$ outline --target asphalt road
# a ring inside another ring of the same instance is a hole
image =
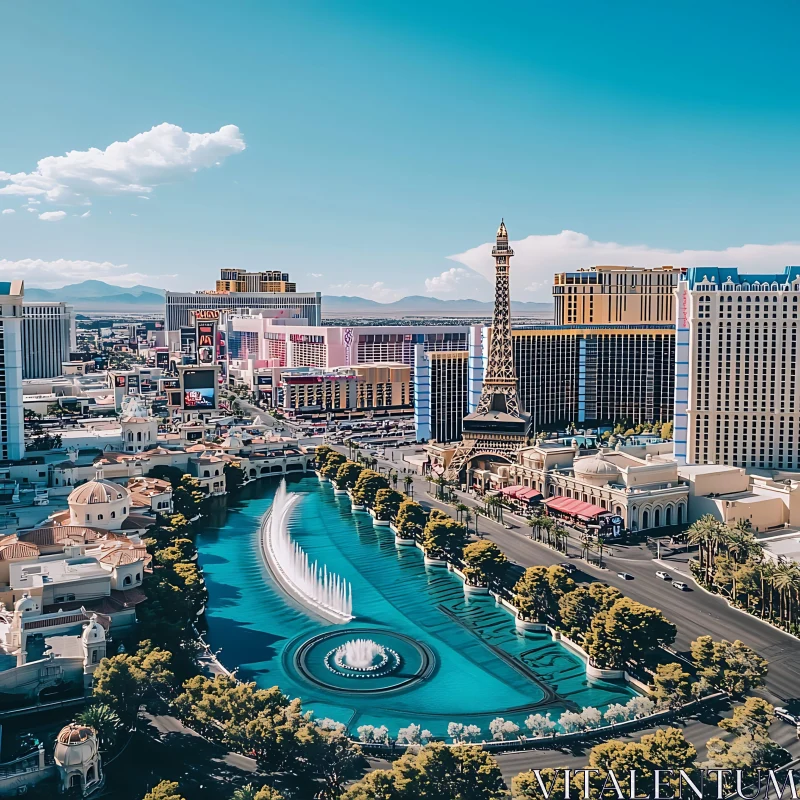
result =
[[[764,694],[771,702],[780,704],[800,697],[800,640],[730,606],[721,597],[705,592],[688,576],[685,561],[670,563],[669,558],[662,559],[663,567],[650,558],[643,558],[640,548],[613,547],[613,555],[603,555],[608,569],[595,568],[579,558],[579,549],[573,545],[570,559],[580,570],[571,576],[578,581],[600,580],[616,587],[635,600],[660,609],[677,628],[676,650],[687,655],[691,641],[706,633],[716,639],[741,640],[769,661],[770,667]],[[523,567],[541,564],[547,566],[567,560],[564,555],[528,538],[529,529],[524,523],[506,512],[506,522],[520,526],[510,530],[484,516],[480,517],[479,528],[483,537],[496,542],[510,560]],[[432,498],[427,494],[428,485],[424,479],[414,473],[414,497],[426,507],[439,507],[453,511],[451,507]],[[671,572],[680,570],[692,590],[682,592],[656,576],[656,571],[663,568]],[[379,466],[402,470],[403,462],[379,458]],[[484,507],[479,500],[458,494],[469,507]],[[624,580],[616,574],[622,571],[632,574],[634,580]]]

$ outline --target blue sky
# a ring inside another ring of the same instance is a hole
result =
[[[0,248],[0,273],[25,276],[30,284],[55,286],[87,276],[181,288],[210,288],[220,266],[286,269],[303,289],[390,299],[409,293],[489,297],[487,244],[503,215],[518,249],[513,288],[518,299],[547,300],[552,272],[600,263],[738,264],[758,271],[800,262],[800,180],[800,84],[795,38],[800,13],[794,3],[771,3],[768,13],[752,3],[538,3],[210,2],[65,3],[50,1],[0,5],[3,122],[0,126],[0,211]],[[81,156],[79,152],[125,142],[164,123],[172,124],[109,157]],[[166,163],[140,163],[125,154],[156,142]],[[45,174],[36,173],[38,161],[78,150]],[[205,134],[209,150],[192,151],[187,134]],[[107,180],[97,184],[98,163]]]

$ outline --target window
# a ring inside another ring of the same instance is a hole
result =
[[[123,585],[129,585],[132,583],[132,579],[130,575],[126,575],[123,581]]]

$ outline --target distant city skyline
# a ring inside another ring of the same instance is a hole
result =
[[[0,279],[24,278],[27,286],[52,288],[94,277],[121,286],[144,284],[175,290],[209,289],[221,267],[288,270],[301,290],[390,301],[410,294],[491,300],[491,239],[500,217],[505,217],[516,256],[511,279],[514,300],[549,302],[553,273],[602,264],[739,266],[746,271],[775,271],[800,262],[798,220],[800,161],[792,135],[799,113],[793,35],[800,14],[788,3],[757,17],[732,4],[673,5],[669,14],[625,2],[610,10],[584,2],[564,9],[542,4],[508,4],[501,13],[480,4],[237,4],[237,11],[202,2],[191,5],[192,38],[186,36],[186,7],[142,2],[134,11],[85,3],[76,9],[48,1],[41,6],[7,5],[0,9],[0,26],[13,32],[0,53],[0,69],[15,78],[4,86],[5,125],[0,130]]]

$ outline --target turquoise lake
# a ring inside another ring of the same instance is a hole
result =
[[[444,738],[449,721],[479,725],[488,739],[488,723],[499,715],[521,726],[528,713],[551,713],[554,720],[567,708],[593,706],[603,710],[611,703],[624,703],[635,694],[625,684],[587,681],[583,662],[546,634],[518,634],[512,616],[488,597],[465,597],[461,580],[441,567],[426,567],[418,548],[396,548],[389,528],[375,528],[369,515],[351,513],[348,497],[334,496],[331,486],[310,477],[290,481],[288,491],[301,495],[290,516],[289,531],[311,557],[352,583],[354,621],[334,626],[315,617],[284,595],[263,563],[259,541],[259,522],[271,503],[278,481],[262,481],[248,486],[240,499],[230,505],[223,524],[202,531],[196,540],[210,598],[206,615],[209,642],[228,669],[238,668],[238,676],[264,687],[279,686],[284,693],[298,697],[319,717],[332,717],[354,731],[360,724],[386,725],[393,736],[399,728],[414,722]],[[366,629],[399,634],[419,643],[435,655],[435,667],[425,680],[387,694],[344,694],[315,685],[296,671],[294,654],[302,644],[323,632]]]

